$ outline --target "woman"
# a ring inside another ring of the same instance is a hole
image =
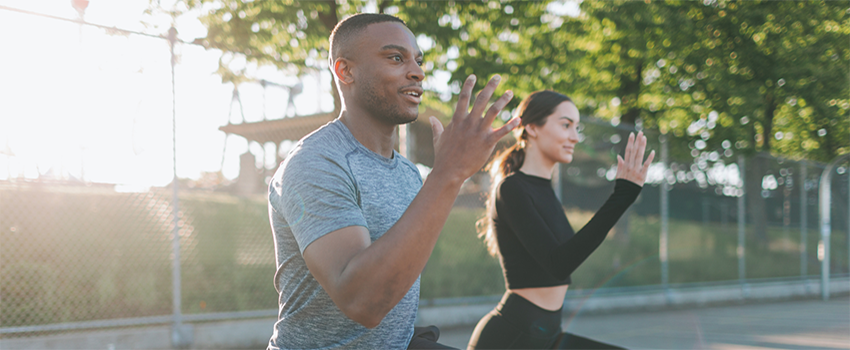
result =
[[[614,192],[589,222],[575,234],[551,185],[551,177],[556,164],[572,162],[575,146],[579,141],[578,129],[579,111],[568,97],[554,91],[537,91],[519,103],[518,111],[521,121],[516,144],[497,156],[489,166],[493,179],[486,217],[481,220],[485,241],[491,254],[498,256],[503,270],[507,290],[498,306],[478,322],[467,349],[518,348],[522,349],[617,348],[607,344],[561,332],[561,311],[572,273],[602,242],[609,231],[640,193],[649,165],[654,157],[654,150],[643,163],[647,138],[642,133],[630,134],[624,157],[618,156],[618,167]]]

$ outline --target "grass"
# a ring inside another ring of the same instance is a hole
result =
[[[485,246],[474,231],[474,223],[484,213],[481,209],[455,208],[445,226],[432,256],[422,276],[422,299],[497,294],[504,292],[504,282],[497,259],[486,254]],[[605,241],[572,276],[572,289],[608,287],[625,287],[661,284],[661,265],[659,257],[660,220],[656,217],[632,215],[628,239],[614,232]],[[717,222],[706,226],[692,221],[671,220],[669,224],[668,261],[670,283],[704,282],[738,280],[737,227],[733,225],[722,226]],[[784,230],[780,227],[769,227],[768,232],[768,244],[762,244],[754,239],[752,232],[746,232],[746,277],[751,279],[800,276],[799,230]],[[848,271],[846,233],[836,231],[832,236],[832,272]],[[820,273],[816,253],[818,236],[811,229],[808,235],[808,274]],[[567,215],[575,229],[581,228],[592,216],[592,212],[568,210]]]
[[[107,189],[66,190],[38,188],[0,188],[0,327],[171,314],[171,286],[172,224],[170,193],[116,193]],[[243,198],[211,193],[183,193],[180,208],[182,311],[188,314],[277,308],[277,294],[272,283],[275,269],[273,244],[264,197]],[[421,297],[425,299],[502,294],[504,283],[498,261],[487,254],[473,227],[483,210],[457,207],[452,212],[421,278]],[[658,254],[659,218],[632,215],[628,239],[613,234],[573,275],[573,288],[626,287],[661,283]],[[737,280],[737,235],[735,227],[706,226],[690,221],[670,221],[669,263],[670,283]],[[768,245],[747,239],[747,278],[799,276],[799,231],[770,227]],[[847,271],[846,233],[836,231],[832,236],[832,272]],[[809,230],[809,274],[819,272],[816,251],[818,234]],[[590,212],[568,211],[568,217],[578,229],[592,216]]]

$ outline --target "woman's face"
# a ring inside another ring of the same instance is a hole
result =
[[[579,141],[578,132],[577,128],[579,123],[579,112],[576,106],[572,102],[566,101],[557,106],[551,115],[546,118],[544,125],[540,126],[532,124],[526,126],[529,138],[529,142],[532,142],[540,151],[545,159],[557,163],[570,163],[573,159],[573,155],[575,146]]]

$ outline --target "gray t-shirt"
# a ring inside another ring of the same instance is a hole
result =
[[[420,286],[419,278],[404,297],[375,328],[369,329],[345,316],[307,269],[302,253],[312,242],[326,234],[345,227],[362,226],[368,229],[372,241],[379,239],[403,214],[422,186],[422,180],[416,167],[408,160],[394,152],[391,159],[380,156],[359,143],[338,118],[302,139],[290,153],[271,180],[269,190],[269,214],[275,241],[277,268],[274,281],[279,294],[279,317],[269,344],[269,349],[405,349],[411,340],[418,304]]]

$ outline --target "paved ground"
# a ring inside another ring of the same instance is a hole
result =
[[[714,349],[719,350],[802,349],[850,349],[850,296],[841,296],[828,301],[813,300],[793,301],[661,311],[624,313],[601,315],[572,315],[564,320],[564,330],[631,349]],[[464,349],[474,327],[462,327],[453,329],[442,329],[440,343]]]

